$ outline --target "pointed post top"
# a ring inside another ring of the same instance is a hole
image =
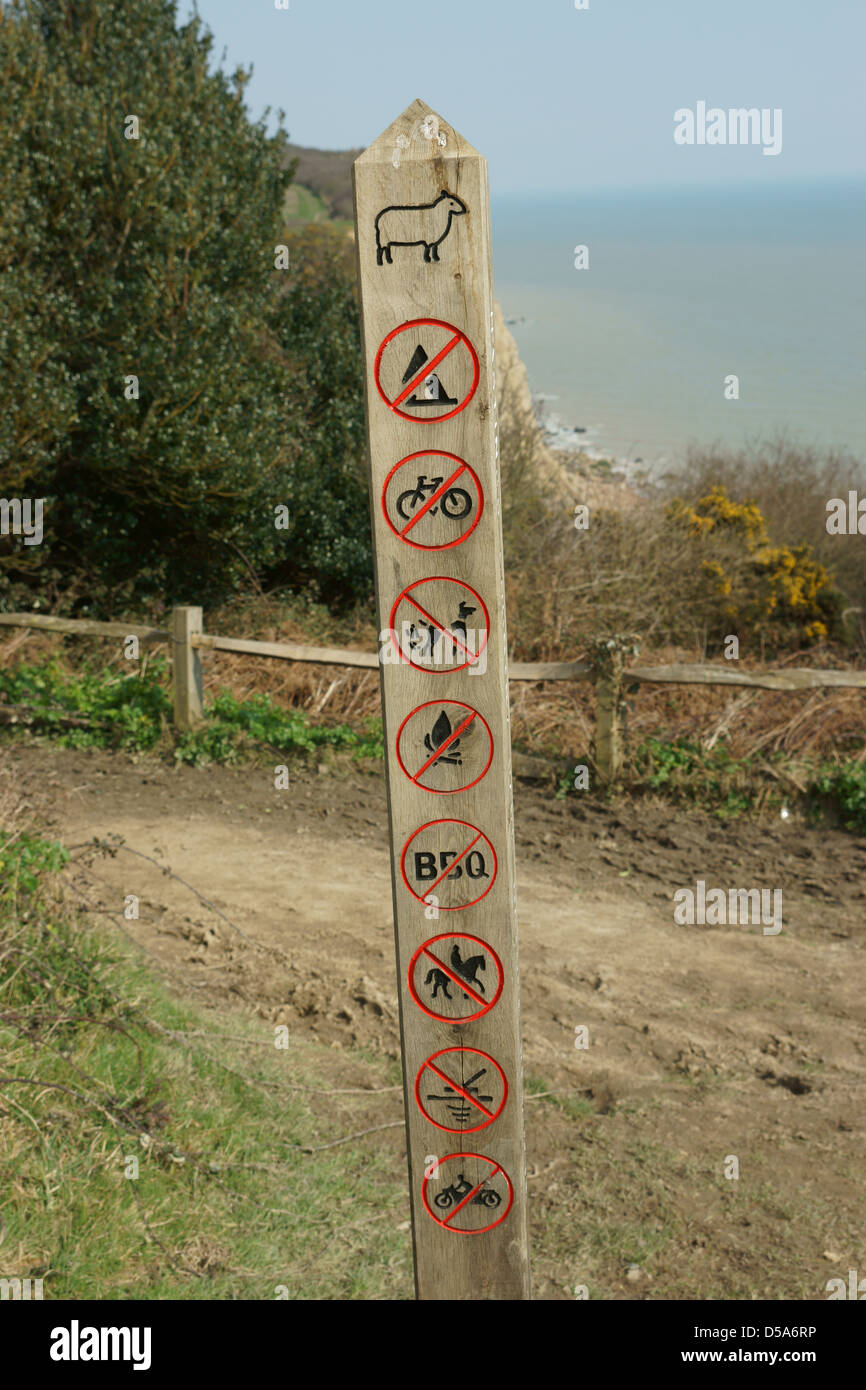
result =
[[[389,163],[397,167],[403,162],[437,159],[448,159],[474,157],[481,158],[478,151],[421,99],[416,99],[405,110],[356,160],[355,164]]]

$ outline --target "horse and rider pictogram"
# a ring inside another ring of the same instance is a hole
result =
[[[482,1017],[495,1007],[502,993],[504,982],[503,966],[495,950],[478,937],[462,932],[441,933],[426,941],[415,951],[409,966],[407,980],[410,995],[421,1010],[431,1018],[452,1023],[466,1023]]]

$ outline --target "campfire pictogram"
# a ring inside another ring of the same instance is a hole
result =
[[[449,738],[452,732],[452,724],[444,708],[437,718],[430,733],[426,734],[424,738],[424,745],[428,752],[435,753]],[[460,753],[461,738],[457,738],[449,746],[446,752],[442,753],[433,764],[434,768],[440,763],[458,766],[462,765],[462,757]]]

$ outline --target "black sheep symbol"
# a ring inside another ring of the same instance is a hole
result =
[[[433,202],[419,205],[402,205],[386,207],[375,218],[377,265],[393,262],[392,247],[422,245],[424,262],[439,262],[439,247],[449,234],[454,217],[466,214],[468,209],[462,199],[444,189]]]

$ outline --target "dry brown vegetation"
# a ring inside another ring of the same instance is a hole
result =
[[[628,631],[640,634],[642,665],[702,661],[714,654],[708,642],[714,599],[696,583],[696,571],[706,552],[685,529],[673,527],[666,509],[673,495],[695,500],[720,481],[734,497],[756,501],[775,540],[811,546],[843,592],[848,640],[774,653],[740,633],[741,666],[862,667],[866,645],[866,568],[861,537],[832,537],[824,529],[826,500],[857,485],[857,461],[776,445],[746,456],[712,450],[691,454],[687,474],[641,491],[612,483],[585,458],[554,460],[545,472],[539,465],[537,430],[508,391],[499,408],[502,422],[503,521],[507,556],[508,628],[511,660],[566,660],[584,657],[594,639]],[[784,692],[645,684],[627,692],[626,747],[632,751],[650,735],[667,742],[686,737],[710,751],[723,739],[733,758],[781,752],[793,759],[843,753],[864,759],[864,698],[859,690]],[[358,724],[381,713],[376,672],[299,664],[221,653],[204,654],[206,695],[225,687],[240,698],[267,691],[280,705],[304,708],[320,722]],[[228,635],[375,650],[377,633],[372,606],[360,605],[337,614],[305,595],[270,595],[255,591],[205,615],[206,630]],[[511,689],[513,735],[519,750],[564,761],[589,755],[595,728],[595,693],[589,684],[515,682]],[[34,660],[58,646],[49,636],[18,631],[0,645],[0,659]],[[114,644],[88,641],[66,645],[73,664],[87,653],[120,663]],[[574,497],[588,497],[593,512],[589,530],[578,533],[573,524]],[[721,540],[716,553],[732,559],[731,540]]]

